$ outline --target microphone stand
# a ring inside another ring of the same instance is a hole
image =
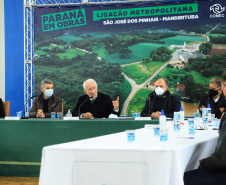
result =
[[[80,110],[83,105],[88,99],[93,98],[88,96],[83,103],[79,106],[78,112],[79,120],[80,118]]]
[[[29,119],[29,117],[25,117],[25,108],[29,100],[30,100],[36,97],[35,95],[31,97],[26,101],[24,108],[24,112],[23,117],[20,118],[22,119]]]

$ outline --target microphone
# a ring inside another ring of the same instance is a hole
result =
[[[29,100],[30,100],[36,97],[35,95],[31,97],[26,101],[24,108],[24,112],[23,117],[20,118],[22,119],[29,119],[29,117],[25,117],[25,108]]]
[[[80,110],[83,105],[87,100],[93,98],[88,96],[87,97],[85,100],[86,101],[82,101],[84,102],[79,106],[78,113],[79,119],[80,117]]]

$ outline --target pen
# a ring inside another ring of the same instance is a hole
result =
[[[178,138],[191,139],[195,139],[195,137],[176,137]]]

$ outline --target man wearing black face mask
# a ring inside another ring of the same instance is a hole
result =
[[[202,112],[202,108],[206,108],[210,103],[211,111],[211,112],[213,115],[214,113],[216,118],[220,119],[222,114],[226,109],[226,101],[223,93],[222,92],[221,84],[221,80],[217,78],[212,78],[214,79],[211,79],[209,87],[209,92],[207,95],[203,96],[201,100],[200,101],[199,108],[200,112]]]

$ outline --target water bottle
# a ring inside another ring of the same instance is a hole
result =
[[[181,105],[180,112],[180,124],[183,129],[184,126],[184,114],[183,107]]]
[[[72,115],[70,111],[72,110],[70,109],[68,109],[68,111],[66,115],[66,117],[72,117]]]
[[[165,110],[161,110],[161,114],[159,118],[160,131],[161,130],[166,130],[166,117],[164,111]]]
[[[211,123],[211,110],[210,105],[209,103],[207,108],[208,110],[208,123]]]
[[[202,108],[202,122],[203,124],[207,124],[208,122],[208,108]]]

